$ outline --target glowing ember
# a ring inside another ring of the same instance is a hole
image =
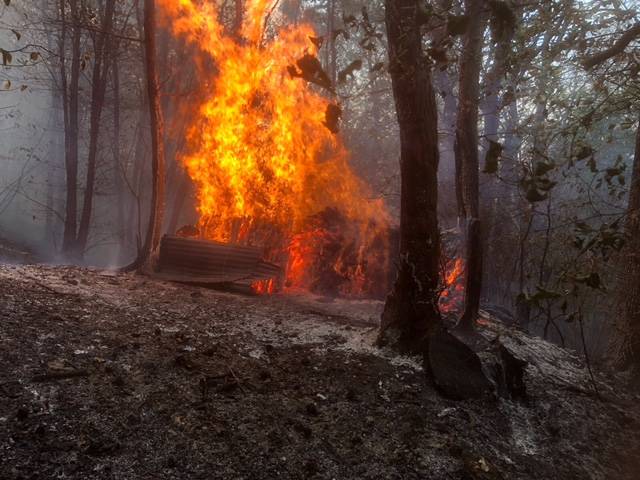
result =
[[[344,252],[333,255],[331,268],[348,283],[341,286],[342,293],[358,295],[366,285],[364,277],[374,261],[388,267],[387,255],[370,258],[370,247],[388,227],[387,212],[380,201],[371,201],[369,189],[350,169],[347,153],[340,139],[326,127],[328,100],[310,88],[307,82],[290,73],[297,61],[306,55],[315,56],[317,48],[309,38],[316,36],[309,25],[282,27],[272,39],[265,32],[265,24],[273,6],[273,1],[248,0],[246,16],[239,32],[231,36],[220,22],[217,2],[198,2],[194,0],[160,0],[160,5],[173,32],[193,44],[204,57],[197,60],[201,82],[208,86],[197,110],[193,112],[187,136],[188,147],[181,159],[197,189],[197,208],[200,216],[199,227],[205,237],[219,241],[259,245],[275,261],[288,261],[286,286],[308,288],[314,283],[312,264],[324,255],[327,239],[336,233],[310,224],[309,219],[323,211],[336,210],[355,228],[344,241]],[[270,291],[274,286],[257,285],[257,291]]]
[[[464,266],[464,261],[459,257],[452,261],[448,267],[443,279],[444,288],[440,295],[439,304],[440,311],[443,313],[449,313],[460,310],[464,299],[464,284],[463,280]]]

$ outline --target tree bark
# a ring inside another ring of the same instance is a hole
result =
[[[336,4],[335,0],[328,0],[327,7],[327,23],[326,46],[326,54],[325,67],[333,86],[336,86],[337,74],[337,68],[336,61],[337,55],[336,51],[334,34],[335,26],[335,22]]]
[[[492,64],[485,78],[485,96],[482,107],[484,126],[484,141],[482,151],[485,159],[492,142],[499,142],[500,137],[501,111],[515,102],[515,88],[512,94],[512,99],[509,105],[505,105],[504,99],[505,83],[510,67],[510,54],[512,50],[512,43],[520,14],[513,12],[511,18],[498,15],[494,10],[492,14],[491,29],[491,47]],[[501,265],[499,251],[503,246],[500,240],[503,233],[501,229],[502,220],[508,213],[508,204],[504,195],[505,180],[500,175],[490,177],[485,188],[484,198],[488,200],[487,217],[485,224],[487,232],[483,241],[485,246],[486,258],[493,260],[486,265],[483,273],[484,277],[485,296],[488,292],[491,299],[496,300],[501,290],[498,286],[505,265]],[[503,157],[500,162],[498,172],[502,173]]]
[[[65,1],[61,0],[60,5],[62,25],[61,46],[61,76],[63,93],[65,125],[65,163],[66,185],[66,207],[62,251],[66,254],[71,254],[75,243],[77,223],[77,188],[78,166],[79,116],[79,98],[80,58],[80,44],[81,38],[80,17],[77,0],[70,0],[69,4],[72,19],[71,72],[68,82],[65,59],[66,55],[66,39],[67,25]]]
[[[82,211],[78,233],[74,248],[76,256],[81,258],[86,248],[89,234],[92,214],[98,151],[98,147],[102,112],[105,100],[106,87],[108,78],[111,35],[115,6],[115,0],[107,0],[105,7],[103,20],[101,26],[101,31],[96,34],[94,64],[92,78],[92,89],[89,140],[89,148],[87,160],[87,169]]]
[[[113,177],[117,208],[115,218],[115,223],[118,241],[119,255],[121,256],[124,245],[125,215],[125,194],[123,182],[123,175],[127,170],[121,165],[121,114],[120,81],[119,62],[117,53],[119,44],[115,41],[112,59],[112,67],[111,72],[112,76],[113,98],[113,140],[114,144],[113,149]]]
[[[400,350],[418,352],[427,349],[427,340],[440,323],[438,304],[440,238],[437,215],[437,173],[439,157],[437,131],[437,111],[430,69],[423,55],[418,2],[414,0],[386,0],[386,24],[389,48],[390,71],[400,131],[401,151],[400,159],[401,179],[401,205],[400,252],[398,276],[392,291],[388,296],[383,313],[379,344],[391,344]]]
[[[479,208],[479,174],[478,141],[479,80],[482,57],[483,35],[485,23],[482,0],[466,0],[465,5],[465,13],[470,19],[464,42],[460,66],[459,90],[455,153],[457,158],[458,176],[463,204],[459,209],[462,215],[462,224],[466,232],[466,263],[464,311],[458,327],[463,330],[473,330],[478,314],[482,284],[482,264],[483,258],[481,237],[482,231]]]
[[[236,0],[234,5],[235,9],[234,24],[233,31],[234,29],[234,34],[238,40],[242,40],[241,39],[242,26],[244,18],[244,0]]]
[[[636,135],[636,141],[625,228],[627,242],[620,256],[621,260],[619,280],[617,287],[618,302],[620,306],[620,314],[612,332],[608,355],[614,365],[621,369],[633,367],[637,376],[640,372],[640,123]]]
[[[134,264],[136,268],[145,268],[150,266],[150,258],[157,249],[161,240],[164,209],[165,181],[165,160],[163,136],[163,119],[160,98],[160,91],[156,60],[157,56],[156,47],[156,13],[154,0],[144,0],[144,34],[147,89],[151,134],[151,143],[152,149],[151,162],[152,178],[151,201],[148,224],[144,244]]]

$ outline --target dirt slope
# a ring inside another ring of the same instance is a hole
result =
[[[595,397],[581,362],[567,351],[491,322],[485,327],[488,338],[500,334],[505,344],[531,363],[527,370],[528,402],[518,403],[494,399],[460,402],[440,398],[426,381],[418,359],[399,357],[372,347],[380,303],[331,301],[303,296],[251,297],[159,282],[142,277],[67,267],[0,266],[0,479],[309,479],[635,479],[639,470],[640,422],[639,398],[626,394],[615,377],[597,376],[604,401]]]

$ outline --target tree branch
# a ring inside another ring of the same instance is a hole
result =
[[[622,34],[620,37],[611,47],[586,58],[582,62],[584,68],[588,70],[613,57],[623,52],[627,45],[640,36],[640,23],[638,23]]]

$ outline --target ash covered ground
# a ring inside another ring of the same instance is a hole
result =
[[[401,357],[373,346],[381,304],[376,302],[352,302],[299,295],[255,297],[157,281],[141,276],[69,267],[0,265],[0,479],[8,479],[371,479],[636,479],[640,470],[640,398],[627,392],[619,378],[596,372],[600,398],[594,392],[583,364],[574,354],[488,319],[484,328],[487,338],[499,336],[511,350],[529,362],[526,374],[528,400],[517,402],[493,398],[465,402],[444,399],[436,393],[422,370],[420,358]]]

